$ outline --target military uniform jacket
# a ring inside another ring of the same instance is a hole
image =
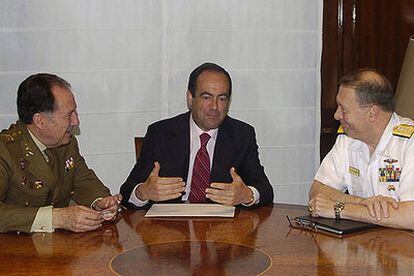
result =
[[[67,145],[52,149],[48,149],[49,162],[47,162],[29,134],[25,125],[19,121],[7,130],[3,130],[0,134],[0,232],[15,231],[29,232],[39,207],[47,206],[62,207],[67,207],[71,198],[78,204],[88,206],[98,197],[104,197],[110,194],[108,189],[99,181],[94,172],[87,167],[84,158],[80,155],[76,138],[72,137],[71,142]]]
[[[391,197],[399,201],[405,201],[414,200],[414,122],[407,118],[403,118],[393,113],[389,122],[374,152],[371,156],[367,145],[360,141],[349,137],[343,134],[338,135],[335,145],[325,158],[322,163],[315,177],[315,180],[339,190],[343,191],[347,190],[352,195],[365,198],[377,195],[381,195]]]

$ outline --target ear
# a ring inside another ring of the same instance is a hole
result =
[[[378,118],[380,114],[381,110],[379,106],[374,104],[369,108],[369,121],[371,122],[375,122]]]
[[[190,91],[188,89],[186,97],[187,99],[187,106],[189,110],[192,110],[192,105],[193,97]]]
[[[40,129],[43,129],[45,125],[45,118],[43,114],[39,113],[35,113],[32,118],[32,124],[36,127]]]

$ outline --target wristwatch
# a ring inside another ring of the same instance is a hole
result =
[[[343,210],[345,206],[344,202],[341,202],[339,201],[335,203],[334,208],[335,219],[338,220],[342,219],[341,218],[341,213]]]

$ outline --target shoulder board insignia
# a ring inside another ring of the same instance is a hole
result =
[[[414,126],[412,125],[405,124],[401,124],[399,125],[394,127],[393,130],[393,135],[405,138],[410,138],[413,136],[414,132]]]
[[[6,133],[2,134],[0,132],[0,139],[7,143],[12,142],[14,141],[14,137],[13,136],[9,134],[4,134]]]
[[[344,130],[342,125],[340,125],[337,131],[338,136],[340,134],[346,134]]]

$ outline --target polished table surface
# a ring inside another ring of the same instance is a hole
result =
[[[18,235],[14,234],[0,234],[0,243],[2,247],[0,257],[0,274],[61,275],[194,275],[343,275],[414,275],[414,232],[393,229],[379,228],[341,238],[333,237],[290,228],[285,215],[294,216],[306,213],[306,207],[276,204],[274,205],[252,209],[237,209],[235,218],[212,218],[152,219],[144,218],[145,211],[125,211],[117,223],[104,225],[102,229],[92,232],[77,234],[61,230],[51,234]]]

